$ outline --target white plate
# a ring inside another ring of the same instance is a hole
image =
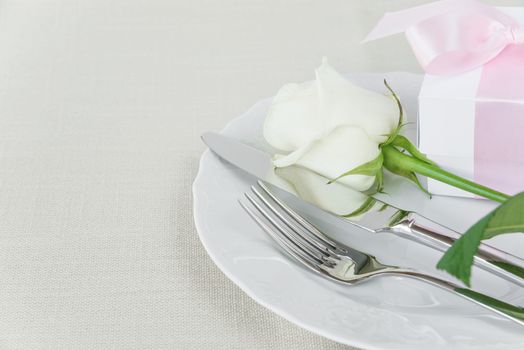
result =
[[[234,282],[256,301],[299,326],[338,342],[366,349],[505,349],[524,349],[524,329],[456,296],[418,281],[395,277],[378,278],[352,287],[334,283],[317,276],[290,260],[275,245],[241,209],[237,200],[255,180],[207,151],[202,156],[199,172],[193,186],[195,223],[204,247],[218,267]],[[407,241],[388,235],[363,235],[356,232],[341,231],[322,223],[334,237],[354,247],[377,255],[384,263],[408,264],[445,276],[432,268],[440,257],[438,253]],[[266,147],[261,134],[261,126],[271,99],[267,99],[258,103],[242,116],[234,120],[224,129],[224,133],[262,148]],[[420,76],[406,73],[390,73],[387,78],[403,100],[409,115],[416,115],[416,96],[421,80]],[[435,198],[423,210],[444,213],[443,220],[454,227],[466,227],[490,206],[475,200],[478,211],[449,214],[449,198]],[[474,287],[484,291],[489,290],[496,296],[515,303],[524,304],[524,292],[507,283],[491,279],[482,271],[475,270]],[[523,254],[523,234],[498,238],[495,243],[518,254]],[[354,75],[350,78],[363,86],[383,91],[382,81],[384,75]],[[450,199],[461,208],[470,201]]]

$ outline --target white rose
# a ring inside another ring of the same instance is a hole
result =
[[[387,96],[358,87],[347,80],[332,68],[324,58],[322,65],[316,71],[316,81],[299,84],[288,84],[282,87],[273,101],[264,125],[264,136],[268,143],[283,153],[275,155],[274,164],[277,168],[296,167],[306,169],[322,178],[322,183],[335,178],[348,171],[377,158],[380,153],[380,144],[398,127],[399,117],[398,108],[394,100]],[[334,193],[333,189],[327,190],[330,185],[323,186],[321,190],[311,187],[316,186],[321,182],[311,180],[311,176],[307,176],[308,181],[304,181],[305,177],[303,170],[279,170],[288,181],[295,185],[298,193],[310,199],[324,208],[335,212],[348,214],[364,202],[366,197],[361,194],[347,194],[352,202],[336,200],[337,205],[326,208],[329,197],[319,200],[320,193]],[[349,175],[337,180],[351,190],[361,192],[370,189],[375,181],[375,176],[357,175]]]
[[[305,168],[298,166],[291,166],[276,169],[276,174],[291,184],[297,195],[309,202],[314,203],[318,206],[337,215],[347,215],[357,210],[368,199],[367,195],[363,194],[337,182],[329,184],[327,179]]]

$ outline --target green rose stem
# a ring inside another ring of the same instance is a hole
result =
[[[501,203],[510,198],[510,196],[473,182],[448,172],[442,169],[437,166],[405,154],[392,145],[387,145],[382,148],[384,167],[396,174],[399,170],[403,172],[419,174],[439,181],[480,196]]]

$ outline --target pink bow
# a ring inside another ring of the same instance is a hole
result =
[[[474,0],[444,0],[401,11],[385,14],[374,29],[370,32],[364,41],[366,42],[394,34],[404,32],[418,59],[423,68],[427,73],[437,75],[456,74],[480,67],[496,57],[510,44],[524,44],[524,29],[512,18],[493,7],[486,5]]]

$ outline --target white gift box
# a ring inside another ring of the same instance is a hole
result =
[[[497,57],[483,67],[456,75],[426,75],[419,95],[418,138],[420,150],[446,170],[505,193],[513,194],[524,190],[524,59],[524,44],[515,44],[509,46]],[[434,194],[469,197],[476,197],[471,194],[434,180],[428,179],[428,190]],[[512,17],[524,26],[524,8],[512,8],[498,8]]]

